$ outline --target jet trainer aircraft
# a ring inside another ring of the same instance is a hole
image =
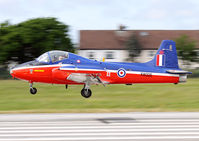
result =
[[[30,84],[30,94],[37,94],[37,89],[33,87],[33,82],[38,82],[56,84],[65,84],[66,88],[70,85],[76,84],[80,84],[85,85],[81,91],[81,95],[86,98],[89,98],[92,94],[90,87],[93,84],[104,84],[102,85],[111,84],[126,84],[128,85],[138,83],[172,83],[177,84],[181,82],[186,82],[187,75],[192,73],[180,69],[178,65],[177,53],[176,51],[175,42],[171,40],[163,40],[156,54],[152,60],[148,62],[144,63],[133,63],[111,62],[103,62],[95,60],[91,60],[77,55],[75,54],[63,51],[50,51],[45,53],[33,61],[27,62],[19,65],[15,67],[10,70],[10,74],[15,78],[16,78],[28,81]]]

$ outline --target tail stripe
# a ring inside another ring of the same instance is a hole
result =
[[[156,66],[164,66],[164,55],[162,54],[158,54],[156,57]]]
[[[160,63],[159,56],[158,54],[157,56],[156,59],[157,57],[156,62],[156,66],[159,66],[159,61]]]

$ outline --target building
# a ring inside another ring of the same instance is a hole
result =
[[[79,50],[78,54],[84,57],[90,58],[91,59],[102,60],[103,56],[107,61],[116,62],[124,62],[128,60],[129,56],[128,51],[126,48],[125,42],[129,39],[130,35],[135,34],[140,43],[142,47],[142,51],[139,57],[137,59],[136,57],[136,62],[144,62],[148,61],[153,58],[162,40],[174,40],[182,35],[187,35],[192,39],[198,41],[196,47],[197,45],[197,49],[199,49],[199,30],[127,30],[121,29],[123,30],[81,30],[80,33],[80,43]]]

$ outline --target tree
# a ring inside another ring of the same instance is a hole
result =
[[[135,33],[133,33],[126,42],[126,46],[129,52],[129,57],[131,61],[134,61],[135,57],[139,56],[141,52],[141,45],[137,38]]]
[[[33,59],[37,57],[43,53],[50,50],[61,50],[73,52],[74,50],[71,40],[69,37],[68,32],[68,26],[61,22],[60,22],[55,18],[37,18],[35,19],[27,20],[27,21],[14,25],[12,25],[8,22],[7,21],[1,24],[0,25],[0,64],[4,64],[8,61],[16,61],[20,63],[28,61]]]
[[[178,56],[182,59],[184,63],[187,62],[193,62],[197,61],[197,52],[195,50],[196,45],[196,41],[192,40],[186,35],[183,35],[181,36],[175,40],[176,42],[176,47],[178,51]]]

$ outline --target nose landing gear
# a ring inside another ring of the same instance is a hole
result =
[[[30,88],[30,92],[33,96],[34,95],[37,93],[37,89],[35,88]]]
[[[37,89],[31,86],[33,86],[33,83],[30,83],[30,92],[33,96],[34,95],[37,93]]]

